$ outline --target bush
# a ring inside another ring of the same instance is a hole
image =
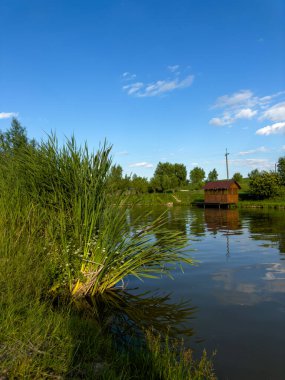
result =
[[[249,180],[249,191],[252,196],[257,199],[264,199],[271,198],[279,194],[280,188],[280,182],[278,174],[271,172],[262,171],[264,172],[255,172],[250,175]]]

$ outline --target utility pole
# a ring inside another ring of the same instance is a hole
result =
[[[228,162],[228,157],[229,153],[227,152],[227,148],[226,150],[226,154],[225,155],[226,159],[226,163],[227,175],[227,179],[229,179],[229,175]]]

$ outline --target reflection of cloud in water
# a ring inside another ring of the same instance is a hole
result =
[[[285,268],[279,263],[268,263],[232,269],[224,269],[219,272],[215,273],[212,277],[215,283],[215,288],[223,288],[223,292],[219,290],[215,294],[221,304],[234,304],[251,306],[263,302],[275,301],[278,293],[285,293]]]

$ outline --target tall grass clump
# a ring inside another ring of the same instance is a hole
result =
[[[98,303],[101,296],[122,285],[125,277],[131,275],[139,277],[159,277],[163,274],[169,274],[173,265],[193,262],[182,249],[185,243],[179,232],[171,232],[164,228],[166,221],[163,216],[154,221],[143,223],[137,219],[131,226],[128,220],[128,210],[123,206],[126,202],[112,193],[108,186],[108,178],[111,166],[110,147],[106,142],[95,152],[90,152],[86,144],[80,148],[73,137],[60,146],[55,134],[40,143],[27,139],[24,128],[14,119],[10,130],[0,133],[0,347],[0,379],[12,378],[35,379],[91,378],[121,379],[150,377],[148,368],[152,368],[151,378],[166,378],[161,369],[168,364],[184,376],[185,364],[182,371],[172,351],[160,351],[160,341],[151,335],[154,344],[134,357],[127,352],[120,354],[113,342],[112,333],[106,336],[102,327],[89,315],[85,318],[74,306],[84,304],[91,298]],[[163,312],[171,322],[173,308],[165,306]],[[129,319],[137,320],[138,315],[129,309]],[[182,304],[181,313],[183,317],[187,311]],[[99,319],[105,318],[98,307]],[[154,302],[158,322],[160,317]],[[105,326],[111,318],[102,321]],[[159,367],[159,377],[155,376]]]
[[[61,147],[55,135],[50,135],[46,142],[32,143],[26,140],[17,145],[6,137],[6,145],[2,143],[1,170],[4,176],[1,185],[2,202],[7,206],[6,195],[10,200],[10,206],[5,208],[8,215],[11,210],[18,212],[22,225],[34,224],[32,233],[36,235],[48,260],[48,280],[51,291],[55,292],[65,288],[74,296],[94,295],[114,287],[129,275],[144,277],[158,277],[162,274],[169,274],[171,265],[179,262],[192,263],[191,259],[185,255],[181,249],[184,242],[178,231],[174,233],[165,230],[163,216],[136,231],[127,223],[127,211],[122,205],[122,199],[113,195],[108,187],[108,176],[111,165],[110,152],[111,148],[106,142],[94,153],[89,151],[86,143],[83,147],[77,146],[74,136]],[[14,216],[10,223],[15,223],[19,218]],[[33,223],[35,214],[38,222]],[[26,220],[22,220],[26,212]]]

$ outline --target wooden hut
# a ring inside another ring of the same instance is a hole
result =
[[[205,192],[204,195],[205,195],[204,200],[205,205],[230,205],[238,203],[238,190],[241,189],[240,185],[236,181],[232,180],[220,180],[222,181],[208,182],[203,188]]]

